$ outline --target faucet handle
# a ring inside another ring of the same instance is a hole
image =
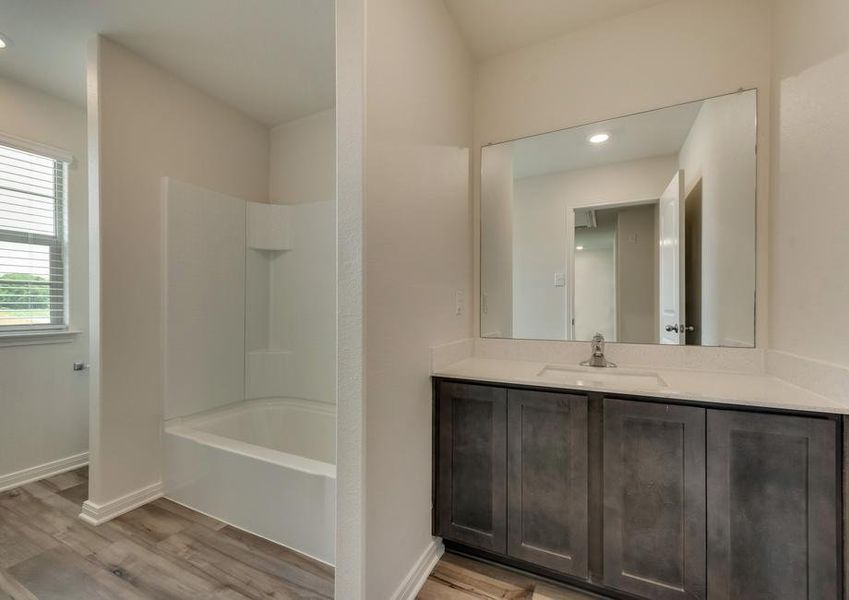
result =
[[[616,365],[605,358],[604,353],[604,349],[605,341],[603,335],[598,331],[593,337],[591,343],[592,353],[589,359],[580,363],[582,366],[599,367],[615,367]]]
[[[592,346],[593,354],[601,355],[603,354],[605,341],[603,335],[598,331],[594,336],[592,340]]]

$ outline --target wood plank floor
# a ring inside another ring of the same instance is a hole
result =
[[[538,580],[530,576],[460,556],[446,553],[432,572],[418,596],[418,600],[589,600],[601,598],[600,596],[585,594]]]
[[[163,499],[148,504],[99,527],[89,526],[78,519],[82,502],[87,498],[87,470],[80,469],[0,493],[0,600],[107,600],[174,599],[246,600],[257,599],[333,599],[334,569],[294,552]]]

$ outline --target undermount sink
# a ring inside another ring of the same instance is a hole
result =
[[[643,390],[648,389],[664,388],[668,385],[659,374],[651,371],[646,371],[612,368],[601,368],[574,366],[546,365],[536,376],[547,381],[584,387],[616,388],[621,389],[634,388]]]

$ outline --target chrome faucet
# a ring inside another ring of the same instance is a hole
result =
[[[616,367],[616,364],[606,359],[604,355],[604,347],[605,341],[603,335],[600,333],[596,333],[591,342],[592,355],[589,359],[580,363],[582,366],[599,367]]]

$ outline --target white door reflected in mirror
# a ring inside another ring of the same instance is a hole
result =
[[[682,222],[684,214],[683,193],[684,171],[679,171],[662,194],[659,203],[659,224],[660,236],[659,253],[660,293],[659,338],[661,344],[680,345],[685,340],[680,324],[684,323],[684,288],[683,283],[685,279],[683,253],[684,245],[683,241],[684,227]]]

